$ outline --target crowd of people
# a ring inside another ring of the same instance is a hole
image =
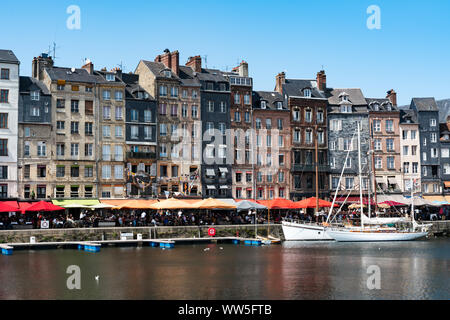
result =
[[[72,209],[68,214],[59,212],[17,214],[13,213],[0,215],[0,230],[23,229],[38,229],[43,228],[47,229],[68,228],[93,228],[105,226],[124,227],[165,226],[232,225],[255,224],[255,219],[258,224],[268,224],[268,211],[258,211],[256,215],[254,210],[250,210],[238,212],[233,210],[202,211],[194,210],[161,210],[157,212],[150,210],[102,210],[98,211],[84,210],[79,211]],[[306,210],[271,210],[270,217],[270,223],[281,223],[283,218],[314,222],[325,222],[328,214],[328,209],[323,209],[315,214],[313,209]],[[415,210],[415,219],[419,221],[427,221],[446,220],[450,219],[450,207],[433,208],[427,207],[420,207]],[[360,219],[359,209],[348,209],[339,211],[335,209],[336,216],[335,221],[340,222]],[[411,216],[411,208],[407,207],[383,209],[380,216],[389,217]]]

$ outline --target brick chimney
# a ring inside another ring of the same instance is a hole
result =
[[[239,66],[233,69],[233,71],[238,72],[240,77],[248,77],[248,63],[246,61],[242,61]]]
[[[326,71],[322,70],[317,73],[317,85],[319,90],[321,91],[325,91],[326,87],[327,87],[326,76],[325,72]]]
[[[179,52],[177,51],[175,51],[171,53],[171,62],[172,70],[175,74],[179,75]]]
[[[173,73],[177,74],[178,76],[179,72],[179,53],[178,51],[170,52],[170,50],[165,48],[164,53],[165,54],[159,55],[155,58],[155,62],[159,62],[163,63],[166,67],[171,69]]]
[[[191,67],[191,68],[194,72],[201,73],[202,67],[202,61],[201,56],[197,56],[193,57],[189,57],[188,62],[187,60],[186,66]]]
[[[393,106],[397,106],[397,93],[393,90],[395,89],[390,89],[392,90],[387,91],[387,94],[386,98],[388,98],[392,104]]]
[[[54,66],[54,62],[51,56],[48,56],[48,54],[42,53],[38,58],[34,57],[33,61],[32,62],[32,77],[38,80],[43,80],[43,72],[45,68],[50,68]]]
[[[87,70],[90,75],[92,75],[94,71],[94,64],[88,59],[86,59],[85,63],[82,67],[82,69],[83,69]]]
[[[284,72],[280,72],[276,77],[276,84],[275,91],[280,92],[278,93],[282,94],[282,87],[285,83],[286,79],[285,75],[286,76]]]

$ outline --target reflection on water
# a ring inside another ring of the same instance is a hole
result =
[[[449,263],[450,259],[450,240],[440,240],[397,243],[374,243],[360,244],[327,242],[313,243],[287,242],[280,246],[254,247],[227,245],[208,245],[210,251],[205,251],[205,245],[176,246],[173,250],[146,247],[140,248],[103,248],[101,252],[96,254],[73,250],[27,251],[17,251],[11,256],[0,256],[0,299],[218,299],[256,299],[261,300],[284,299],[294,300],[301,299],[450,299]],[[69,291],[66,286],[66,268],[71,265],[78,265],[81,269],[81,290]],[[372,264],[381,268],[381,290],[368,290],[366,283],[368,276],[367,269]],[[95,281],[97,274],[101,279]]]

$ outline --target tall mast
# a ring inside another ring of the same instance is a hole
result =
[[[315,130],[315,151],[316,169],[315,167],[316,173],[316,222],[318,222],[319,216],[318,218],[319,206],[319,175],[318,177],[319,172],[319,168],[318,151],[318,126],[316,123]]]
[[[373,133],[373,124],[370,124],[370,142],[372,150],[372,168],[373,176],[373,180],[374,204],[374,210],[376,216],[376,214],[378,205],[377,198],[377,189],[376,174],[375,159],[375,155]]]
[[[361,155],[361,145],[360,128],[360,124],[358,121],[358,160],[359,168],[360,190],[360,199],[361,203],[360,210],[361,224],[362,228],[364,228],[363,215],[363,205],[362,186],[362,182]]]

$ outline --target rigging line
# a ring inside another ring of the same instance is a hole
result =
[[[331,220],[331,223],[335,220],[337,216],[342,210],[351,193],[354,190],[349,190],[349,191],[346,198],[342,204],[338,211],[333,217]]]
[[[398,213],[401,215],[401,213],[397,208],[396,206],[392,206],[391,209],[393,207],[397,212]],[[383,194],[383,195],[387,196],[382,189],[380,189]]]

